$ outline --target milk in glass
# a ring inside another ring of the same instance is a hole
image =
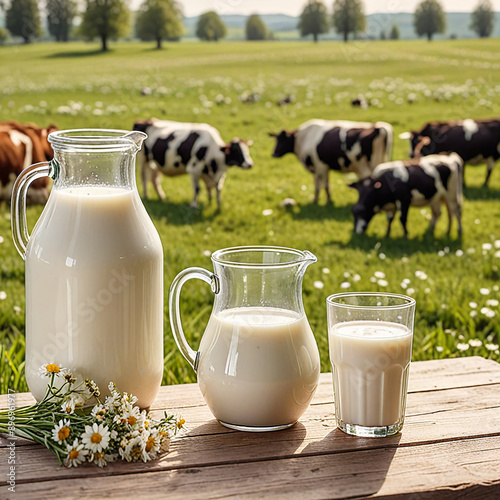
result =
[[[220,421],[236,425],[256,427],[276,426],[295,422],[306,409],[316,389],[320,368],[318,348],[305,315],[284,309],[269,307],[236,307],[212,315],[200,345],[200,359],[198,371],[198,381],[205,399],[212,412]]]
[[[109,381],[115,382],[119,390],[138,395],[141,408],[151,404],[161,383],[163,367],[163,261],[161,241],[135,189],[89,186],[63,189],[54,189],[29,241],[26,262],[26,357],[29,363],[26,367],[26,376],[29,388],[37,400],[43,398],[48,380],[39,376],[37,372],[41,364],[54,363],[69,368],[84,378],[92,378],[105,394]]]
[[[405,325],[381,321],[352,321],[335,324],[329,331],[330,358],[332,363],[336,413],[341,420],[349,424],[371,427],[389,426],[402,421],[404,416],[407,386],[412,345],[412,333]]]

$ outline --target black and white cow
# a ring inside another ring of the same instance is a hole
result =
[[[211,190],[215,186],[218,206],[220,208],[220,196],[227,170],[231,166],[238,166],[244,169],[248,169],[254,166],[248,148],[252,141],[245,141],[235,138],[229,143],[224,142],[218,130],[208,124],[200,123],[188,123],[160,120],[154,118],[146,121],[137,121],[134,125],[134,130],[144,131],[148,136],[144,142],[141,173],[142,177],[144,197],[147,198],[147,181],[150,173],[157,194],[162,200],[166,197],[160,183],[158,171],[170,177],[188,173],[192,179],[194,191],[192,206],[197,207],[197,200],[200,189],[199,183],[201,178],[206,184],[209,199],[211,202]]]
[[[378,165],[374,170],[371,177],[349,185],[359,191],[359,201],[353,206],[354,224],[355,233],[361,233],[365,232],[370,221],[376,213],[383,211],[387,213],[388,225],[386,237],[390,234],[391,224],[397,210],[401,212],[400,219],[407,238],[407,218],[409,207],[414,206],[420,207],[430,205],[432,212],[432,217],[430,228],[433,231],[441,212],[441,204],[445,203],[448,213],[448,234],[450,233],[453,215],[457,218],[459,236],[462,231],[461,219],[462,201],[462,174],[463,162],[459,155],[453,153],[449,155],[432,155],[412,160],[390,162]]]
[[[410,158],[419,155],[424,156],[439,153],[458,153],[466,164],[476,165],[487,161],[487,172],[484,185],[487,185],[496,161],[500,158],[500,119],[485,119],[481,120],[465,119],[466,120],[454,121],[430,122],[424,125],[420,131],[405,132],[399,135],[400,139],[410,139]]]
[[[390,124],[383,122],[372,123],[344,121],[345,120],[332,121],[313,119],[302,124],[297,130],[291,131],[282,130],[279,134],[269,133],[270,137],[276,137],[276,146],[272,157],[281,157],[288,153],[295,153],[305,168],[314,175],[315,187],[314,201],[317,203],[321,186],[325,189],[328,203],[331,201],[329,186],[329,171],[333,170],[356,173],[359,179],[368,177],[376,165],[391,159],[393,138],[393,130]]]

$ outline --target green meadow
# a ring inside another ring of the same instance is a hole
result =
[[[13,119],[45,126],[52,123],[61,128],[131,128],[135,119],[153,117],[211,124],[219,129],[224,139],[241,138],[254,141],[251,152],[255,165],[250,171],[230,167],[224,186],[220,213],[202,189],[197,210],[190,207],[193,191],[189,177],[161,179],[168,199],[160,202],[150,185],[145,205],[161,236],[164,248],[165,272],[165,299],[174,276],[189,265],[211,268],[210,253],[222,247],[257,244],[277,245],[310,250],[319,260],[306,271],[303,287],[304,307],[321,351],[322,371],[329,371],[325,299],[329,294],[345,290],[386,291],[411,294],[418,300],[413,355],[414,360],[479,355],[499,361],[500,313],[499,267],[500,263],[500,166],[492,175],[488,189],[482,187],[486,166],[467,166],[462,239],[458,238],[455,222],[450,238],[446,235],[447,218],[445,208],[434,235],[428,232],[430,209],[410,208],[408,240],[395,219],[390,238],[385,238],[386,218],[377,214],[364,235],[354,235],[351,208],[358,195],[346,185],[354,179],[332,171],[330,177],[333,204],[327,206],[324,191],[317,205],[313,203],[313,179],[292,154],[279,159],[271,158],[274,142],[267,132],[294,128],[312,118],[391,122],[395,131],[393,159],[402,159],[408,156],[408,142],[397,139],[400,132],[420,128],[427,120],[500,117],[500,39],[486,40],[353,42],[349,43],[273,42],[171,43],[159,52],[147,43],[113,43],[108,53],[99,53],[95,44],[74,43],[0,47],[0,115],[3,120]],[[27,390],[24,378],[24,264],[10,240],[10,208],[4,201],[0,207],[0,391]],[[195,349],[209,317],[214,296],[206,284],[190,281],[183,289],[182,315],[187,336]],[[172,338],[167,307],[165,311],[165,384],[195,382],[195,375],[178,351]],[[352,108],[351,99],[362,93],[372,104],[366,109]],[[35,206],[28,209],[30,229],[39,216],[43,207]],[[297,205],[287,208],[280,204],[286,198],[293,198]],[[277,102],[290,95],[293,103],[278,107]]]

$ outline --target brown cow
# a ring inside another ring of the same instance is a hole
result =
[[[52,125],[46,128],[41,128],[33,124],[21,124],[15,121],[0,122],[0,200],[10,201],[14,181],[22,170],[32,164],[50,160],[53,156],[53,151],[47,139],[50,132],[57,129]],[[49,178],[39,178],[32,183],[28,192],[28,203],[43,203],[47,202]]]

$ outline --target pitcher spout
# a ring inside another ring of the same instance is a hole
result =
[[[127,139],[133,142],[139,150],[141,149],[143,142],[147,137],[147,134],[143,132],[139,131],[132,131],[122,136],[123,139]]]
[[[303,250],[305,251],[302,251],[303,256],[303,260],[301,268],[304,273],[306,269],[310,264],[316,263],[318,259],[317,258],[313,253],[307,250]]]

